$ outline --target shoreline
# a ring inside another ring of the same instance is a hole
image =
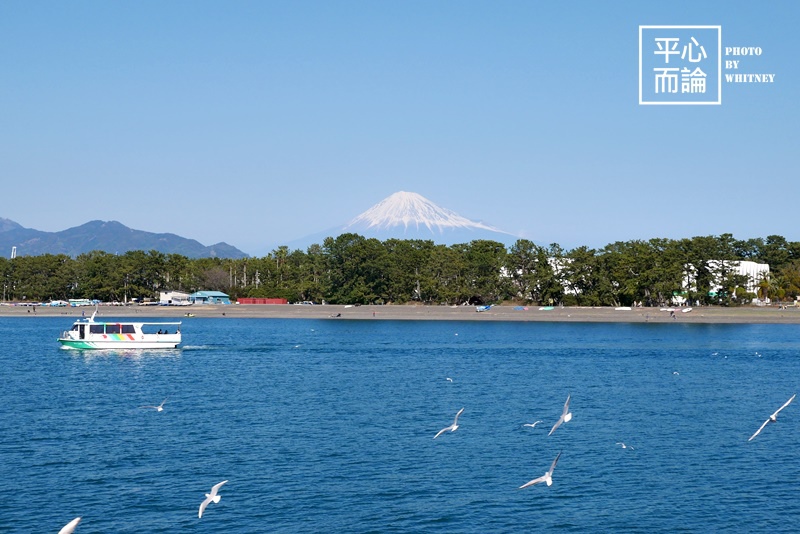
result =
[[[674,319],[668,311],[646,307],[620,311],[612,307],[558,307],[548,310],[535,306],[497,306],[483,312],[476,312],[475,306],[379,305],[352,306],[336,305],[243,305],[154,306],[99,306],[97,318],[130,318],[134,317],[191,319],[196,318],[232,318],[364,320],[411,320],[478,321],[551,322],[678,323],[715,324],[800,324],[800,307],[789,307],[782,309],[776,306],[727,308],[710,306],[696,307],[684,314],[676,306]],[[71,322],[85,314],[88,318],[95,309],[90,307],[68,308],[37,306],[13,306],[1,305],[0,317],[60,317],[71,318]],[[195,317],[186,317],[189,312]]]

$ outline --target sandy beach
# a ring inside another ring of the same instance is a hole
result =
[[[111,318],[138,317],[179,318],[187,320],[206,317],[247,318],[358,320],[432,320],[487,321],[588,322],[633,322],[721,324],[727,323],[800,324],[800,308],[790,307],[783,309],[777,306],[765,307],[696,307],[686,313],[675,307],[674,319],[670,312],[657,308],[637,308],[622,310],[606,307],[557,307],[547,310],[534,306],[521,307],[509,306],[497,306],[483,312],[476,312],[475,306],[461,306],[457,307],[414,305],[360,306],[326,305],[235,305],[196,305],[184,307],[154,306],[99,306],[98,317]],[[73,318],[92,315],[93,308],[64,308],[36,306],[11,306],[1,305],[0,317],[48,317],[61,316]]]

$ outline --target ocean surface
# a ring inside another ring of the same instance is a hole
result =
[[[77,515],[83,518],[75,533],[270,532],[512,532],[546,530],[570,532],[800,532],[800,400],[791,404],[751,442],[751,434],[800,387],[800,327],[789,325],[604,324],[236,319],[184,318],[182,349],[162,351],[74,351],[61,349],[55,339],[73,318],[0,318],[2,397],[0,408],[0,532],[55,533]],[[211,503],[200,520],[197,509],[212,485],[225,480],[219,504]],[[551,486],[518,487],[544,474],[561,451]],[[548,436],[569,394],[573,419]],[[463,408],[458,430],[432,439]],[[162,412],[140,406],[159,404],[166,399]]]

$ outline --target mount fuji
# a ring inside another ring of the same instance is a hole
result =
[[[466,243],[476,240],[495,240],[510,247],[519,237],[481,222],[470,220],[448,209],[441,207],[417,193],[400,191],[389,196],[362,213],[343,226],[298,240],[289,244],[290,248],[303,248],[315,243],[322,244],[325,237],[335,237],[344,233],[355,233],[368,238],[376,238],[382,241],[393,238],[398,239],[409,239],[432,240],[437,244],[452,245],[458,243]]]

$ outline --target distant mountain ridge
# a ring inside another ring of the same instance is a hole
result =
[[[79,226],[56,232],[47,232],[26,228],[11,220],[0,218],[0,253],[9,258],[13,246],[18,256],[34,256],[46,254],[65,254],[72,257],[93,251],[103,251],[113,254],[121,254],[134,250],[148,251],[153,250],[167,254],[179,254],[193,259],[210,257],[231,258],[245,258],[249,255],[234,247],[223,242],[209,246],[205,246],[195,240],[168,233],[154,233],[132,229],[116,221],[91,221]]]

